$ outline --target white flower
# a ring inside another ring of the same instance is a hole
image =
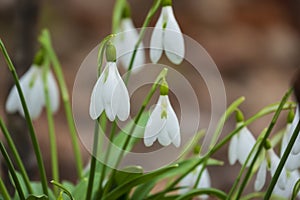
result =
[[[92,119],[96,120],[105,109],[105,111],[107,116],[110,121],[114,121],[117,116],[121,121],[125,121],[128,118],[130,110],[130,101],[128,92],[126,87],[118,71],[117,66],[115,62],[108,62],[96,83],[93,89],[91,97],[90,108],[89,112]]]
[[[199,165],[195,170],[191,172],[180,181],[179,186],[182,187],[186,187],[179,190],[180,195],[181,194],[184,194],[188,192],[189,190],[193,188],[197,180],[198,176],[201,171],[203,167],[202,165]],[[200,189],[203,188],[210,188],[211,186],[211,182],[209,173],[207,169],[205,168],[202,173],[201,177],[198,184],[196,188]],[[200,198],[207,199],[208,197],[208,195],[201,195]]]
[[[276,154],[273,149],[269,149],[266,153],[266,159],[263,160],[259,168],[256,179],[254,185],[254,187],[256,191],[260,191],[263,187],[265,183],[267,169],[270,170],[271,177],[273,177],[280,161],[280,159]],[[281,190],[285,190],[287,181],[287,172],[286,168],[283,168],[283,169],[276,184],[276,186],[280,188]]]
[[[288,141],[289,141],[300,119],[299,116],[299,105],[297,105],[296,110],[296,112],[288,133],[287,140]],[[300,135],[299,133],[297,138],[292,149],[292,154],[296,154],[294,155],[300,154]]]
[[[294,118],[292,122],[287,124],[285,133],[283,136],[282,142],[281,145],[281,150],[280,155],[282,156],[289,142],[298,122],[299,118],[299,114],[298,107],[297,108],[296,113]],[[288,170],[293,171],[299,168],[300,166],[300,153],[296,154],[290,153],[287,160],[285,166]],[[299,146],[296,141],[293,147],[294,150],[296,146]]]
[[[161,56],[164,49],[169,60],[175,64],[180,64],[184,57],[185,50],[184,43],[184,39],[182,33],[178,24],[174,16],[173,10],[171,6],[163,6],[161,14],[157,22],[153,31],[150,43],[150,58],[153,63],[157,63]]]
[[[164,146],[168,146],[172,143],[177,147],[181,146],[180,145],[181,138],[180,137],[180,129],[178,120],[176,115],[170,103],[169,99],[167,95],[160,95],[158,102],[150,116],[150,117],[146,125],[144,136],[144,142],[145,146],[149,147],[150,146],[158,139],[159,143]]]
[[[42,78],[43,74],[43,68],[35,65],[32,65],[29,69],[20,79],[20,83],[28,109],[30,115],[33,120],[39,117],[42,111],[43,106],[45,105],[45,101],[44,86]],[[47,81],[52,113],[55,112],[59,109],[59,91],[54,76],[50,70],[47,74]],[[15,85],[11,90],[9,94],[8,98],[6,102],[6,111],[9,113],[13,113],[17,111],[24,117],[24,113],[23,108]]]
[[[139,37],[138,31],[135,28],[131,19],[130,17],[121,19],[120,26],[118,31],[119,33],[115,38],[115,42],[117,53],[118,60],[120,60],[121,64],[127,69],[128,69],[133,53],[134,49]],[[139,69],[141,65],[145,64],[145,54],[143,50],[144,48],[143,43],[140,43],[140,44],[136,53],[132,69]]]
[[[274,194],[278,196],[283,197],[287,199],[290,198],[293,193],[293,189],[297,181],[299,180],[300,176],[298,170],[295,170],[291,172],[288,172],[287,179],[287,181],[285,189],[281,189],[278,185],[276,185],[273,191],[273,195]],[[300,196],[300,192],[297,196],[299,198]]]
[[[238,160],[241,165],[243,165],[245,162],[252,149],[255,144],[256,140],[247,127],[243,127],[240,132],[234,135],[231,140],[229,145],[229,149],[228,154],[229,162],[232,166]],[[247,164],[247,166],[249,166],[253,158],[253,155],[251,155],[250,159]],[[238,126],[240,125],[239,123]]]

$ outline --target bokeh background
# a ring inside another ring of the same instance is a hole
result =
[[[250,116],[266,105],[279,101],[287,89],[291,86],[292,80],[300,64],[300,0],[211,0],[173,0],[173,6],[176,17],[184,33],[197,41],[205,48],[217,65],[224,81],[228,104],[240,96],[245,96],[246,100],[241,107],[246,118]],[[26,1],[18,0],[0,0],[0,36],[17,66],[19,74],[23,74],[30,65],[33,56],[38,47],[36,37],[42,28],[48,28],[52,35],[54,47],[62,64],[70,94],[77,71],[86,55],[111,31],[111,23],[114,1],[94,0],[55,0],[49,1],[30,0]],[[72,153],[71,144],[65,119],[63,109],[55,115],[61,174],[61,178],[76,181],[74,160]],[[225,147],[216,157],[225,161],[225,167],[212,167],[208,169],[211,173],[213,186],[226,190],[235,178],[239,166],[229,167],[227,159],[227,151]],[[24,125],[17,116],[7,116],[3,109],[7,95],[12,83],[12,79],[2,57],[0,61],[0,113],[10,124],[22,127]],[[41,119],[35,124],[48,171],[50,176],[50,163],[49,148],[45,112]],[[140,27],[153,1],[147,0],[129,0],[132,12],[132,17],[136,27]],[[22,154],[33,177],[37,178],[35,173],[36,169],[34,159],[30,154],[29,141],[20,134],[15,136],[19,141]],[[270,117],[266,117],[251,125],[250,128],[256,136],[268,125]],[[231,130],[235,125],[233,117],[224,128],[224,132]],[[282,116],[276,130],[284,127],[286,117]],[[88,163],[88,154],[83,146],[82,151],[84,162]],[[158,14],[151,21],[150,25],[154,27]],[[21,132],[25,130],[21,128]]]

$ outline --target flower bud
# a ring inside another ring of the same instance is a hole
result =
[[[236,111],[236,119],[237,123],[245,121],[244,120],[244,116],[242,112],[238,109]]]
[[[294,111],[291,109],[290,110],[287,117],[287,122],[288,124],[292,123],[295,115]]]
[[[110,42],[109,42],[106,47],[106,58],[107,62],[116,62],[116,49],[114,45]]]

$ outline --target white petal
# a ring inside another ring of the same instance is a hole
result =
[[[90,103],[90,107],[89,111],[90,117],[94,120],[98,118],[103,111],[104,109],[104,104],[102,96],[103,91],[103,87],[105,76],[106,71],[108,70],[107,66],[106,66],[93,88]]]
[[[115,41],[117,52],[117,56],[120,61],[124,67],[128,70],[135,46],[136,42],[138,41],[139,35],[133,24],[132,20],[130,18],[126,18],[121,20],[121,30],[120,28],[121,33],[119,33],[115,39]],[[145,55],[143,43],[140,43],[138,50],[135,56],[135,59],[133,64],[132,69],[137,69],[142,65],[145,63]]]
[[[118,71],[116,65],[115,67],[115,72],[117,80],[117,84],[115,87],[115,91],[113,91],[112,106],[112,110],[113,114],[118,116],[118,117],[121,121],[125,121],[129,116],[130,110],[130,101],[128,91]]]
[[[282,156],[290,139],[290,137],[289,133],[291,128],[291,124],[287,124],[286,129],[281,142],[280,155]]]
[[[280,161],[279,157],[277,156],[273,150],[274,149],[272,149],[268,150],[268,152],[270,157],[271,165],[270,163],[270,168],[271,176],[273,177],[275,173],[277,168]],[[281,189],[285,189],[286,185],[287,179],[286,169],[284,167],[283,170],[282,170],[277,183],[280,188]]]
[[[169,60],[173,62],[175,64],[179,64],[183,61],[185,50],[184,43],[184,39],[182,33],[178,24],[174,16],[174,14],[171,6],[167,6],[163,7],[163,12],[165,12],[167,16],[167,21],[168,19],[164,33],[163,40],[163,47]]]
[[[290,131],[290,138],[293,133],[298,123],[300,118],[299,117],[299,105],[297,105],[296,110],[295,116],[292,123]],[[300,134],[298,134],[298,136],[293,147],[292,152],[294,154],[299,154],[300,152]]]
[[[163,27],[163,13],[161,13],[161,14],[153,30],[153,31],[150,42],[150,58],[153,63],[157,63],[159,60],[162,54],[163,50],[163,36],[164,32]]]
[[[52,71],[49,71],[47,75],[47,79],[49,92],[50,102],[51,100],[51,106],[52,112],[57,112],[59,108],[60,103],[60,99],[59,90],[55,79],[53,75]]]
[[[263,187],[265,183],[266,178],[267,164],[265,160],[263,160],[259,168],[256,178],[254,185],[255,192],[256,191],[260,191]]]
[[[247,127],[244,127],[239,134],[238,151],[238,159],[241,165],[243,165],[245,162],[252,149],[255,144],[255,139]],[[254,155],[252,154],[249,161],[248,161],[247,166],[247,168],[250,164],[252,160]]]
[[[167,115],[166,130],[168,133],[169,137],[176,148],[180,146],[181,139],[180,132],[180,128],[178,120],[176,114],[173,109],[169,100],[168,96],[166,95],[161,97],[161,98],[165,98],[167,105]]]
[[[237,162],[238,154],[238,137],[236,133],[231,139],[229,146],[228,152],[228,156],[229,162],[231,165],[235,164],[236,160]]]
[[[185,187],[187,188],[183,188],[179,190],[180,195],[181,194],[184,194],[188,192],[190,189],[191,188],[194,186],[196,179],[195,181],[196,176],[195,173],[191,172],[193,173],[190,173],[187,175],[180,181],[179,186],[181,187]]]
[[[21,104],[18,94],[16,86],[13,86],[13,87],[10,92],[7,99],[6,103],[5,108],[8,113],[13,113],[17,111],[20,106],[21,108],[20,102]]]
[[[159,143],[163,146],[167,146],[171,144],[172,141],[171,138],[170,138],[168,133],[165,128],[159,133],[158,138]]]
[[[164,130],[166,122],[166,120],[164,117],[162,120],[161,115],[162,110],[161,103],[161,98],[159,98],[158,103],[155,107],[153,111],[150,116],[146,125],[144,136],[144,143],[147,147],[151,146],[158,137],[163,130]]]

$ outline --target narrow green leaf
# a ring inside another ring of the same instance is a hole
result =
[[[175,200],[189,200],[193,197],[206,194],[207,195],[209,195],[217,197],[219,199],[226,199],[227,195],[222,191],[217,189],[211,188],[208,188],[204,189],[193,189],[186,193],[187,194],[181,195]]]
[[[296,199],[298,194],[300,190],[300,179],[299,179],[294,186],[293,191],[293,192],[291,200],[295,200]]]
[[[25,199],[28,200],[48,200],[49,198],[45,195],[30,195]]]

